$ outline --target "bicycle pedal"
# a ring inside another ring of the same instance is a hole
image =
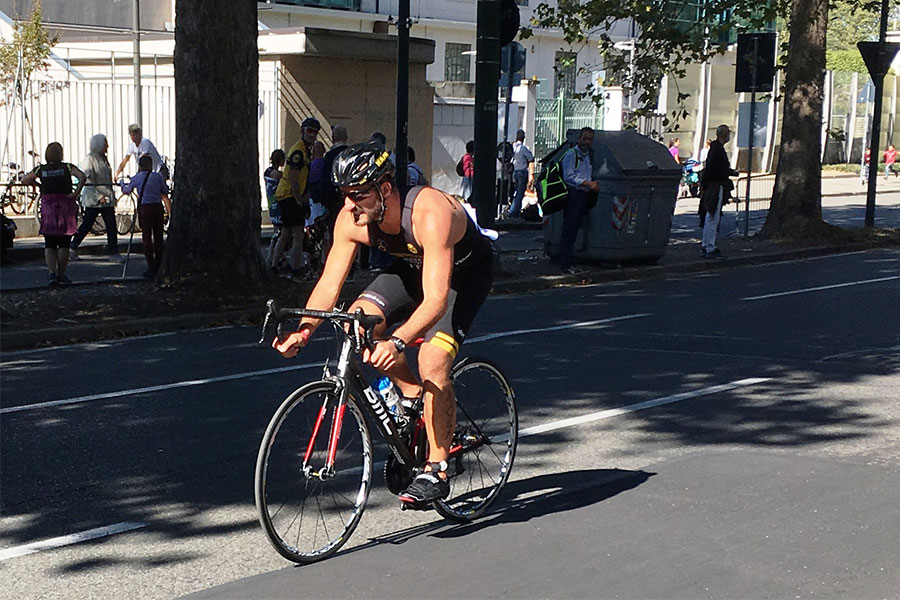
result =
[[[400,500],[400,505],[401,511],[411,510],[414,511],[427,511],[432,508],[431,503],[408,502]]]

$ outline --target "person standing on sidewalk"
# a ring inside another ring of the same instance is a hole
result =
[[[871,154],[871,147],[866,147],[864,154],[863,166],[860,171],[860,181],[861,185],[865,186],[868,182],[870,168]]]
[[[722,124],[715,129],[717,137],[711,143],[701,178],[701,201],[706,214],[701,241],[701,255],[705,258],[722,258],[722,254],[716,245],[718,230],[722,209],[730,200],[734,185],[730,178],[739,174],[731,168],[724,145],[730,141],[731,131],[727,125]]]
[[[45,259],[48,269],[48,285],[72,283],[65,273],[69,260],[69,248],[71,237],[76,231],[77,211],[77,199],[83,189],[86,178],[84,173],[76,166],[63,162],[63,147],[58,142],[51,142],[45,150],[46,164],[40,165],[22,178],[21,182],[26,185],[35,185],[39,183],[41,195],[41,218],[40,233],[45,239]],[[78,182],[73,192],[72,185],[73,175]]]
[[[163,202],[166,210],[171,214],[171,204],[168,196],[169,190],[165,181],[159,173],[152,171],[152,158],[146,154],[139,159],[139,171],[127,184],[120,180],[120,185],[124,193],[129,194],[134,190],[138,190],[138,212],[139,222],[142,232],[142,245],[147,264],[147,270],[142,276],[149,279],[155,277],[161,265],[164,248],[163,232],[164,226]]]
[[[885,165],[885,179],[887,179],[893,170],[893,165],[895,164],[897,157],[897,151],[892,143],[890,144],[883,154],[883,157]],[[896,172],[893,173],[897,176],[899,174]]]
[[[562,230],[559,245],[559,260],[561,271],[566,274],[573,274],[572,261],[573,246],[582,221],[589,209],[592,195],[599,191],[599,182],[592,180],[591,150],[594,138],[594,129],[585,126],[580,132],[579,139],[576,146],[566,151],[560,162],[567,191],[567,202],[564,210]]]
[[[162,164],[162,159],[154,144],[148,138],[143,137],[141,125],[135,123],[128,126],[130,141],[125,156],[120,163],[114,176],[114,180],[118,180],[128,162],[133,155],[137,162],[142,156],[147,155],[151,157],[152,161],[152,171],[157,173],[160,169]]]
[[[80,166],[87,178],[88,185],[81,192],[81,203],[85,210],[82,222],[70,245],[70,258],[74,260],[78,259],[77,250],[98,217],[102,217],[105,227],[107,239],[107,251],[112,261],[123,262],[123,257],[118,253],[115,211],[115,198],[111,168],[107,157],[108,141],[104,134],[96,134],[90,138],[89,145],[90,152],[83,160]]]
[[[535,158],[532,152],[525,144],[525,130],[519,129],[516,134],[516,141],[513,145],[513,156],[512,160],[514,189],[514,195],[512,203],[507,216],[510,218],[520,218],[523,199],[527,188],[533,180],[533,167]]]
[[[293,274],[305,274],[303,243],[305,221],[309,213],[309,201],[308,184],[312,149],[321,128],[319,121],[312,117],[308,117],[301,123],[301,138],[287,152],[287,168],[276,188],[276,196],[282,220],[282,233],[277,243],[269,266],[272,270],[276,269],[289,243],[291,243],[290,262],[289,268]]]
[[[469,202],[473,191],[474,161],[474,140],[470,140],[465,147],[465,154],[460,158],[461,182],[461,196],[465,202]]]

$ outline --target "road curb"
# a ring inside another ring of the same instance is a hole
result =
[[[862,251],[884,247],[898,247],[894,240],[875,240],[864,242],[810,247],[793,250],[736,257],[725,260],[702,260],[665,265],[624,267],[617,269],[590,267],[583,273],[575,275],[542,275],[528,278],[496,279],[492,290],[492,294],[522,293],[564,287],[653,278],[666,275],[705,272],[732,267],[775,263],[840,253]],[[63,326],[20,332],[3,332],[0,350],[7,351],[116,339],[141,335],[203,329],[240,323],[261,323],[264,307],[255,307],[214,313],[205,313],[113,321],[106,323]],[[348,282],[347,293],[352,295],[363,284]]]
[[[520,293],[576,285],[588,285],[601,283],[654,278],[664,275],[703,272],[732,267],[775,263],[827,255],[897,246],[892,240],[886,240],[802,248],[796,250],[758,254],[751,256],[742,256],[719,260],[699,259],[695,261],[665,265],[627,267],[616,269],[589,268],[586,272],[574,275],[558,275],[540,276],[529,279],[524,278],[495,282],[492,293]]]

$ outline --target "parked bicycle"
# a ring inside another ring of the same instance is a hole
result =
[[[362,518],[372,484],[373,460],[371,423],[386,441],[390,452],[383,465],[385,483],[391,492],[398,495],[424,466],[429,452],[421,403],[399,408],[395,415],[379,393],[366,384],[359,357],[364,348],[374,349],[372,331],[382,317],[363,314],[359,308],[354,314],[279,307],[269,299],[260,344],[266,341],[270,324],[276,323],[279,337],[285,321],[308,317],[328,320],[343,341],[334,371],[326,360],[321,379],[302,386],[287,397],[269,423],[260,446],[255,473],[255,495],[260,522],[269,541],[284,558],[302,564],[316,562],[335,554],[346,542]],[[466,523],[484,514],[497,498],[509,477],[517,446],[518,420],[514,392],[499,368],[485,359],[467,358],[455,364],[451,374],[457,410],[457,424],[447,461],[451,492],[447,498],[433,503],[433,509],[450,522]]]
[[[20,182],[22,177],[25,173],[17,163],[11,162],[6,165],[10,172],[10,176],[0,196],[0,206],[5,215],[7,207],[14,215],[30,215],[40,224],[40,209],[39,194],[33,186],[26,186]]]

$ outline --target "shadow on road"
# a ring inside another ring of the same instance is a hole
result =
[[[367,543],[339,553],[350,554],[386,544],[398,545],[423,535],[431,535],[438,538],[453,538],[465,536],[495,525],[511,523],[523,523],[543,516],[577,509],[601,502],[644,483],[656,473],[615,469],[595,469],[555,473],[509,482],[489,514],[471,523],[454,525],[442,520],[399,530],[386,535],[370,539]]]

